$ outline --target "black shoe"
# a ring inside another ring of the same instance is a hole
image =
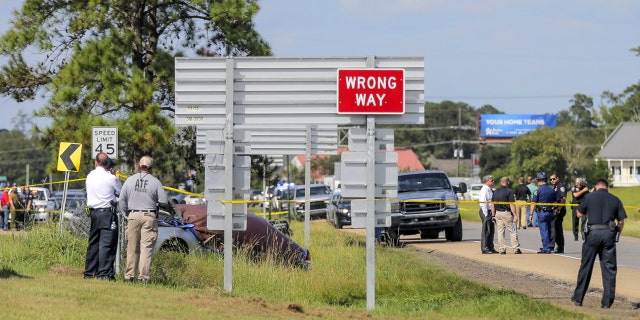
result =
[[[124,281],[126,283],[133,283],[134,281],[134,279],[132,278],[125,278]]]
[[[522,254],[522,251],[520,249],[516,249],[514,253],[515,254]]]
[[[582,302],[579,302],[573,298],[571,300],[574,304],[576,306],[582,306]]]
[[[527,227],[528,226],[523,226],[522,229],[526,229]]]
[[[494,252],[486,250],[482,250],[482,254],[493,254]]]
[[[578,241],[578,237],[576,234],[574,237],[574,241]]]
[[[562,250],[553,250],[552,253],[557,254],[562,254],[565,252]]]
[[[601,308],[604,309],[610,309],[611,306],[609,305],[602,305]]]
[[[549,254],[552,252],[548,251],[541,250],[536,253],[540,254]]]
[[[506,251],[501,251],[500,254],[502,255],[506,255]]]
[[[499,252],[494,249],[491,249],[490,252],[495,254]]]

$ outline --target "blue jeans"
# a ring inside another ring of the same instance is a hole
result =
[[[539,229],[541,237],[542,243],[542,251],[547,252],[551,252],[554,248],[553,249],[554,244],[551,241],[551,229],[553,226],[553,220],[554,216],[553,212],[536,212],[538,216]]]
[[[3,226],[2,226],[5,231],[8,229],[10,212],[9,211],[8,206],[4,205],[6,206],[2,206],[3,214]]]

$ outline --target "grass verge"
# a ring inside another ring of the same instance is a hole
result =
[[[30,232],[0,237],[0,282],[6,295],[0,301],[0,308],[10,319],[88,319],[107,315],[111,318],[162,319],[186,318],[195,319],[230,317],[238,319],[272,319],[306,317],[330,319],[349,318],[422,319],[427,318],[474,319],[581,319],[586,317],[508,290],[496,289],[461,278],[406,250],[382,247],[376,248],[376,307],[370,314],[366,312],[366,281],[364,240],[362,236],[337,231],[324,222],[313,223],[312,255],[313,263],[310,271],[280,266],[271,260],[258,262],[239,255],[233,258],[233,293],[227,293],[220,288],[224,281],[223,259],[217,255],[161,253],[155,256],[152,268],[152,282],[149,286],[81,279],[86,240],[60,233],[55,225],[39,225]],[[303,230],[303,223],[292,222],[293,230]],[[293,239],[302,243],[303,232],[296,232]]]

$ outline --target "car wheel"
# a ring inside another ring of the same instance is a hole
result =
[[[161,251],[172,252],[185,253],[186,255],[189,251],[188,248],[186,244],[183,240],[176,238],[172,238],[165,241],[160,248]]]
[[[462,224],[462,220],[459,216],[458,220],[454,226],[445,230],[445,234],[446,238],[448,241],[457,242],[462,241],[463,233]]]

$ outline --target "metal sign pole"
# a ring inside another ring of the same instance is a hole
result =
[[[64,216],[65,207],[68,187],[69,175],[69,171],[65,171],[65,181],[63,187],[63,198],[59,215],[59,230],[60,236],[62,235],[62,231]]]
[[[305,217],[305,221],[304,225],[305,229],[304,242],[306,247],[308,248],[310,243],[310,208],[311,204],[310,199],[310,185],[311,181],[310,177],[311,171],[311,125],[307,125],[306,132],[306,150],[305,154],[306,158],[305,163],[305,211],[304,215]]]
[[[227,89],[226,104],[227,120],[224,132],[224,165],[225,185],[224,198],[227,202],[224,205],[224,255],[224,287],[228,292],[232,292],[232,258],[233,242],[232,244],[233,218],[233,206],[232,202],[233,194],[233,172],[234,168],[233,163],[234,156],[233,155],[233,131],[234,127],[233,120],[233,99],[234,93],[233,89],[234,69],[234,62],[232,58],[226,60],[226,83]]]
[[[376,225],[375,216],[375,153],[375,116],[369,115],[367,118],[367,158],[366,169],[367,173],[366,192],[367,203],[366,218],[366,290],[367,310],[372,311],[375,306],[375,229]]]

